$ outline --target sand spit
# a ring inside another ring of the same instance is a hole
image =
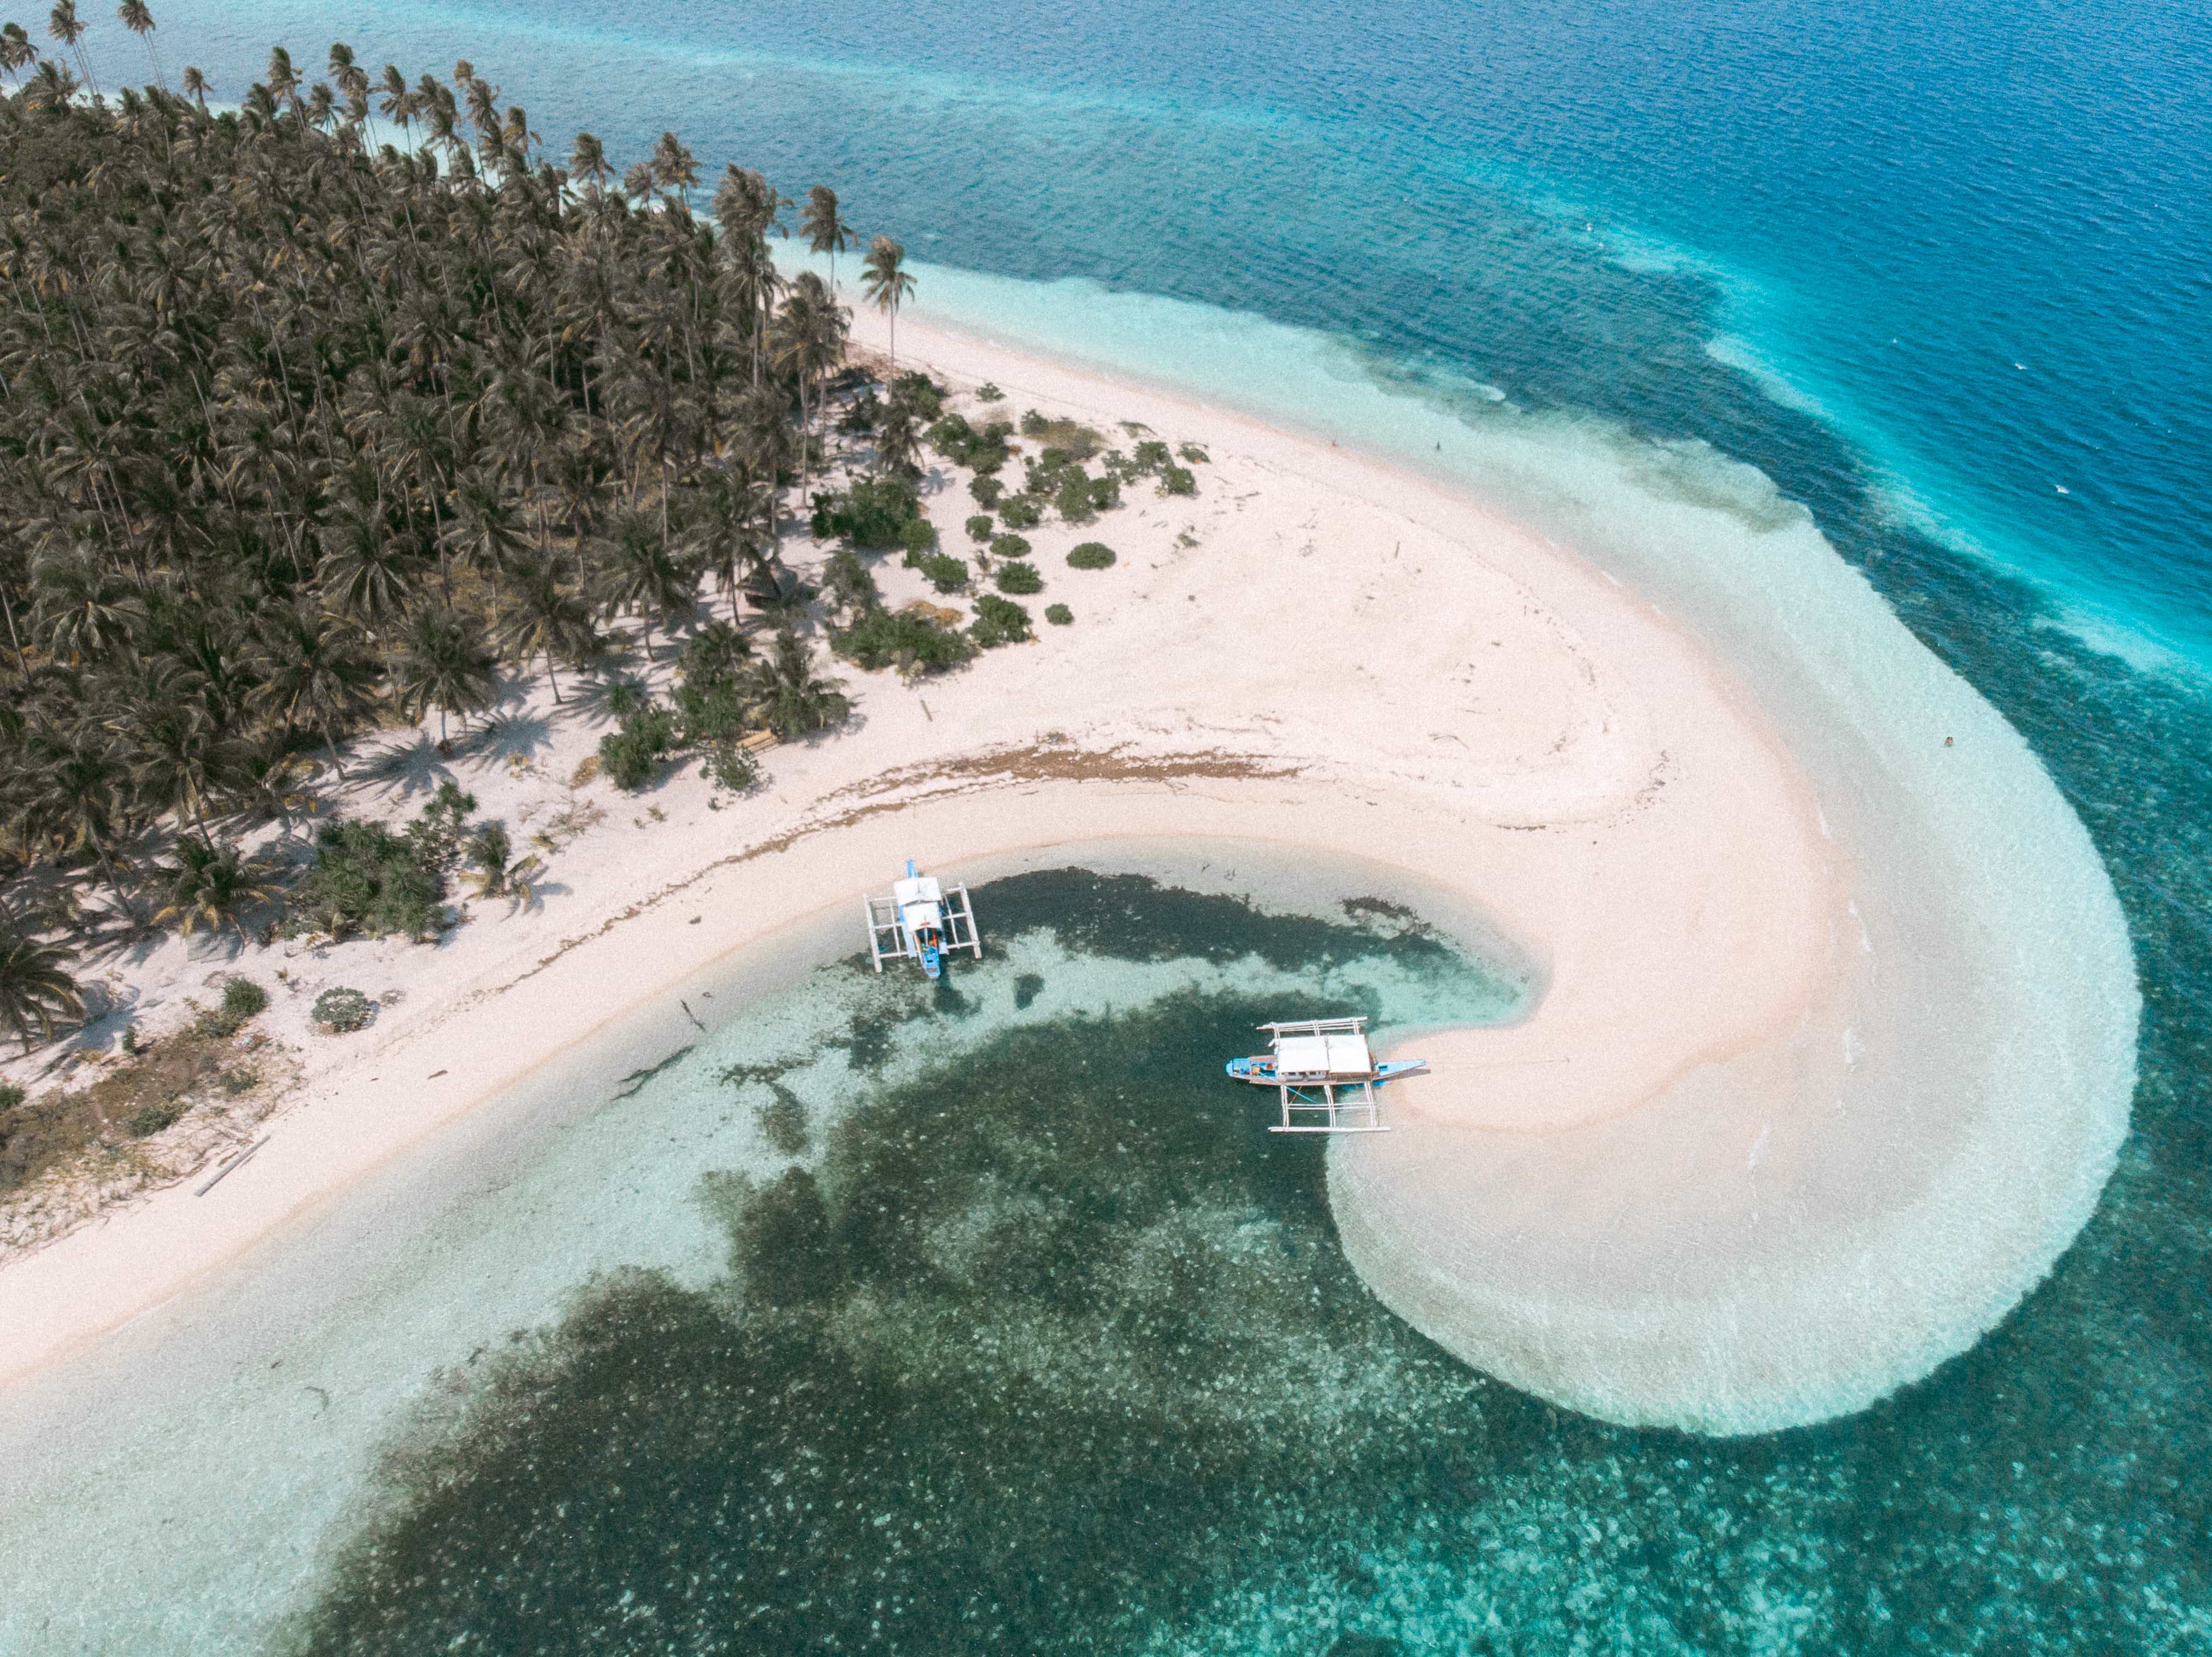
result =
[[[2086,836],[2024,743],[1917,644],[1801,521],[1789,513],[1700,558],[1719,513],[1644,496],[1627,522],[1594,496],[1576,535],[1605,569],[1445,488],[1326,444],[933,326],[908,314],[898,344],[962,388],[995,381],[1008,402],[1206,446],[1197,499],[1137,498],[1094,527],[1033,531],[1049,600],[1073,606],[1076,623],[918,688],[854,673],[861,727],[830,742],[776,750],[766,793],[711,813],[703,783],[672,780],[643,805],[597,785],[607,821],[564,846],[544,912],[463,929],[445,948],[374,956],[408,996],[353,1047],[316,1050],[301,1106],[279,1119],[253,1167],[204,1201],[179,1187],[0,1270],[0,1379],[22,1374],[143,1312],[617,1020],[665,1017],[684,976],[792,924],[912,856],[936,864],[1118,836],[1241,838],[1380,861],[1458,894],[1535,966],[1544,990],[1519,1025],[1423,1039],[1437,1075],[1400,1091],[1395,1134],[1335,1147],[1330,1191],[1346,1250],[1382,1301],[1467,1362],[1559,1402],[1614,1419],[1742,1433],[1856,1409],[1967,1346],[2038,1280],[2087,1217],[2125,1132],[2137,1002],[2118,905]],[[562,771],[597,734],[553,722],[538,765]],[[1066,548],[1096,537],[1121,553],[1110,571],[1069,571]],[[956,476],[931,509],[949,539],[970,509]],[[921,596],[918,577],[891,569],[889,597]]]

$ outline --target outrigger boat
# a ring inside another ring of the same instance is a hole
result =
[[[1364,1017],[1270,1023],[1257,1027],[1272,1034],[1271,1053],[1229,1060],[1224,1069],[1231,1078],[1279,1090],[1283,1119],[1269,1131],[1285,1133],[1375,1132],[1389,1130],[1380,1121],[1376,1090],[1392,1081],[1428,1071],[1424,1060],[1375,1061],[1366,1037]]]
[[[965,886],[943,886],[936,878],[919,875],[915,862],[908,860],[904,878],[896,882],[890,898],[863,897],[872,966],[879,974],[886,959],[915,959],[932,980],[940,978],[945,953],[966,949],[981,960],[981,941]]]

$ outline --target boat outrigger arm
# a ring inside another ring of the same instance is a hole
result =
[[[905,877],[896,882],[890,898],[863,897],[872,966],[880,974],[886,960],[915,959],[932,980],[939,978],[945,954],[965,949],[981,959],[981,940],[965,886],[943,886],[936,878],[919,875],[913,860],[907,861]]]
[[[1269,1055],[1230,1060],[1225,1069],[1233,1078],[1279,1090],[1282,1121],[1269,1130],[1279,1133],[1388,1132],[1380,1120],[1376,1091],[1390,1081],[1428,1072],[1425,1060],[1375,1061],[1366,1037],[1364,1017],[1267,1023],[1258,1027],[1273,1036]]]

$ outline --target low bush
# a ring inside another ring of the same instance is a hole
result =
[[[969,567],[965,561],[944,553],[933,553],[921,559],[919,567],[923,576],[938,592],[948,594],[967,587],[969,578]]]
[[[1031,551],[1031,544],[1020,534],[1005,533],[994,538],[989,549],[994,558],[1009,560],[1025,557]]]
[[[1164,496],[1189,496],[1196,494],[1194,474],[1188,468],[1170,465],[1163,470],[1158,493]]]
[[[1042,505],[1036,497],[1024,494],[1004,496],[998,505],[1002,523],[1009,529],[1025,529],[1037,527],[1042,522]]]
[[[900,533],[900,544],[908,557],[925,555],[937,549],[940,539],[934,527],[926,518],[917,517],[908,522]]]
[[[1069,552],[1066,562],[1071,568],[1084,570],[1097,570],[1110,567],[1116,563],[1116,555],[1109,546],[1097,541],[1080,543]]]
[[[1166,442],[1154,440],[1138,442],[1133,450],[1133,470],[1139,474],[1155,474],[1170,463],[1170,452]]]
[[[143,1106],[130,1117],[125,1124],[127,1130],[133,1137],[144,1138],[161,1131],[179,1120],[188,1107],[182,1100],[170,1100]]]
[[[1180,459],[1189,464],[1209,464],[1210,458],[1206,451],[1200,445],[1191,442],[1184,442],[1179,446],[1176,452]]]
[[[857,478],[846,491],[826,491],[815,496],[811,527],[817,539],[841,539],[861,551],[882,551],[901,545],[905,527],[920,516],[919,496],[909,484],[893,476]]]
[[[719,787],[734,793],[744,793],[760,780],[761,768],[757,756],[734,741],[719,742],[709,747],[701,774]]]
[[[1002,564],[994,575],[994,583],[1000,591],[1012,594],[1028,595],[1041,592],[1043,584],[1041,576],[1033,564],[1018,559]]]
[[[1069,606],[1062,603],[1055,603],[1047,606],[1044,613],[1047,622],[1054,625],[1066,625],[1071,624],[1073,618]]]
[[[635,791],[650,781],[675,744],[677,717],[667,709],[649,701],[623,720],[618,729],[602,738],[598,749],[603,775],[625,791]]]
[[[427,847],[376,822],[337,819],[324,825],[318,834],[317,862],[290,892],[289,932],[319,931],[340,940],[359,934],[378,936],[397,934],[420,940],[435,935],[447,923],[441,900],[445,889],[442,868],[422,856]]]
[[[988,404],[994,404],[1004,400],[1005,393],[994,383],[987,381],[976,388],[975,394],[979,401]]]
[[[969,493],[977,504],[987,510],[994,509],[1005,493],[1005,485],[999,478],[987,476],[978,476],[970,481],[969,487]]]
[[[894,612],[878,607],[868,612],[833,637],[833,651],[868,672],[893,667],[907,675],[939,672],[965,661],[974,655],[977,646],[962,633],[918,610],[908,609]]]
[[[984,594],[975,601],[975,617],[969,629],[969,635],[979,647],[987,648],[1027,640],[1033,636],[1029,612],[1022,606],[994,594]]]
[[[26,1092],[21,1087],[9,1083],[0,1083],[0,1114],[21,1107],[27,1097]]]
[[[1104,442],[1098,431],[1076,420],[1048,418],[1034,409],[1025,411],[1020,421],[1021,435],[1039,441],[1045,447],[1066,451],[1068,457],[1080,461],[1100,453]]]
[[[969,516],[965,522],[966,531],[971,539],[980,543],[988,542],[992,537],[994,527],[994,521],[988,513]]]
[[[875,431],[882,413],[882,402],[873,387],[862,392],[854,401],[839,423],[839,429],[850,434],[865,435]]]
[[[851,548],[841,548],[832,554],[825,564],[822,591],[832,607],[842,611],[858,611],[880,601],[880,592],[871,571]]]
[[[367,1024],[372,1006],[367,996],[357,990],[348,987],[337,987],[324,990],[313,1004],[312,1016],[317,1024],[333,1033],[356,1031]]]
[[[257,982],[240,975],[227,978],[219,1006],[200,1011],[194,1023],[195,1033],[221,1040],[234,1034],[267,1006],[267,994]]]
[[[929,428],[925,436],[929,445],[949,460],[983,474],[995,472],[1010,457],[1006,440],[1013,429],[1009,422],[989,422],[979,431],[963,417],[956,413],[945,415]]]
[[[892,393],[905,399],[921,420],[935,421],[943,411],[944,404],[950,393],[948,387],[933,381],[920,371],[910,370],[896,376],[890,387]]]

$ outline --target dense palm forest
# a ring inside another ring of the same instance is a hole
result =
[[[465,718],[493,704],[500,666],[562,677],[603,660],[619,616],[643,636],[687,631],[721,732],[745,721],[801,730],[835,716],[840,699],[816,676],[778,548],[780,520],[820,469],[826,395],[844,360],[848,314],[817,277],[780,277],[769,252],[790,204],[757,174],[731,167],[712,183],[673,134],[620,176],[588,132],[557,165],[518,109],[463,63],[450,82],[366,70],[342,45],[312,84],[281,50],[236,110],[209,113],[204,77],[100,97],[67,3],[55,7],[44,58],[15,25],[0,34],[0,64],[21,82],[0,105],[0,1019],[28,1042],[76,1002],[56,929],[88,915],[130,929],[233,914],[266,884],[234,844],[240,824],[284,807],[307,767],[339,765],[346,735],[390,718]],[[850,245],[833,194],[816,189],[798,227],[819,251]],[[886,306],[908,289],[896,245],[878,239],[865,280]],[[762,649],[729,623],[764,612],[783,631]],[[913,416],[892,396],[887,449],[911,449]],[[162,73],[143,5],[121,9]]]

